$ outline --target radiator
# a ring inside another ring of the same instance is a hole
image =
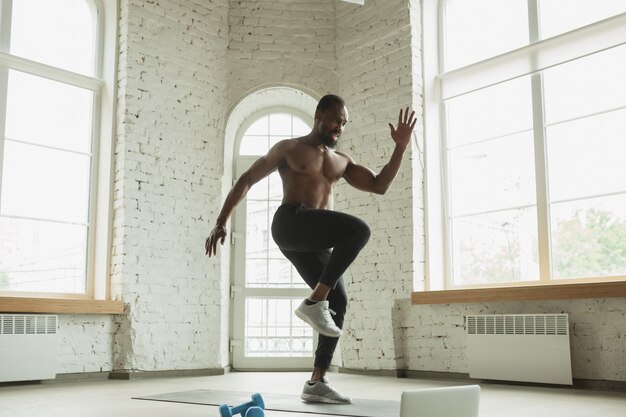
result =
[[[58,343],[57,324],[58,319],[56,315],[30,315],[0,314],[0,382],[38,380],[55,378],[57,369],[57,347]]]
[[[470,315],[466,317],[467,358],[470,378],[572,385],[571,363],[568,318],[568,314],[525,314],[523,315]]]

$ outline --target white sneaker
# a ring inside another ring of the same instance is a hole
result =
[[[351,399],[335,389],[329,383],[328,378],[324,377],[322,379],[317,381],[313,384],[306,382],[301,395],[301,399],[308,402],[335,404],[351,404]]]
[[[304,300],[295,311],[295,315],[313,327],[314,330],[323,335],[330,337],[339,337],[342,333],[341,329],[336,326],[331,316],[331,312],[334,314],[329,308],[329,303],[326,299],[325,301],[320,301],[308,306]]]

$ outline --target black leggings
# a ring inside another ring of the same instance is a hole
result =
[[[332,319],[338,327],[342,329],[348,302],[347,294],[342,275],[368,241],[371,233],[367,224],[354,216],[329,210],[309,209],[300,204],[283,204],[276,210],[271,229],[274,240],[286,258],[289,259],[309,287],[314,288],[318,282],[328,285],[331,289],[328,296],[329,306],[336,313]],[[319,335],[314,366],[325,369],[329,368],[338,339]]]

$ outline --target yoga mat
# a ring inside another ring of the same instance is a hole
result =
[[[299,396],[295,395],[265,394],[261,392],[265,405],[266,410],[343,416],[358,417],[399,417],[400,401],[392,401],[357,399],[352,399],[352,404],[330,404],[308,403],[301,400]],[[171,402],[218,406],[222,404],[228,404],[232,407],[251,401],[252,393],[233,391],[209,390],[196,390],[161,394],[139,397],[133,397],[133,399]],[[216,417],[219,413],[216,409],[215,413]]]

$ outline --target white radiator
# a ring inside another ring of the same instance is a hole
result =
[[[467,356],[469,365],[470,378],[572,385],[571,363],[568,318],[568,314],[525,314],[523,315],[471,315],[466,317]]]
[[[34,315],[12,314],[0,314],[0,382],[38,380],[55,378],[57,369],[57,347],[58,343],[57,324],[58,319],[56,315]]]

